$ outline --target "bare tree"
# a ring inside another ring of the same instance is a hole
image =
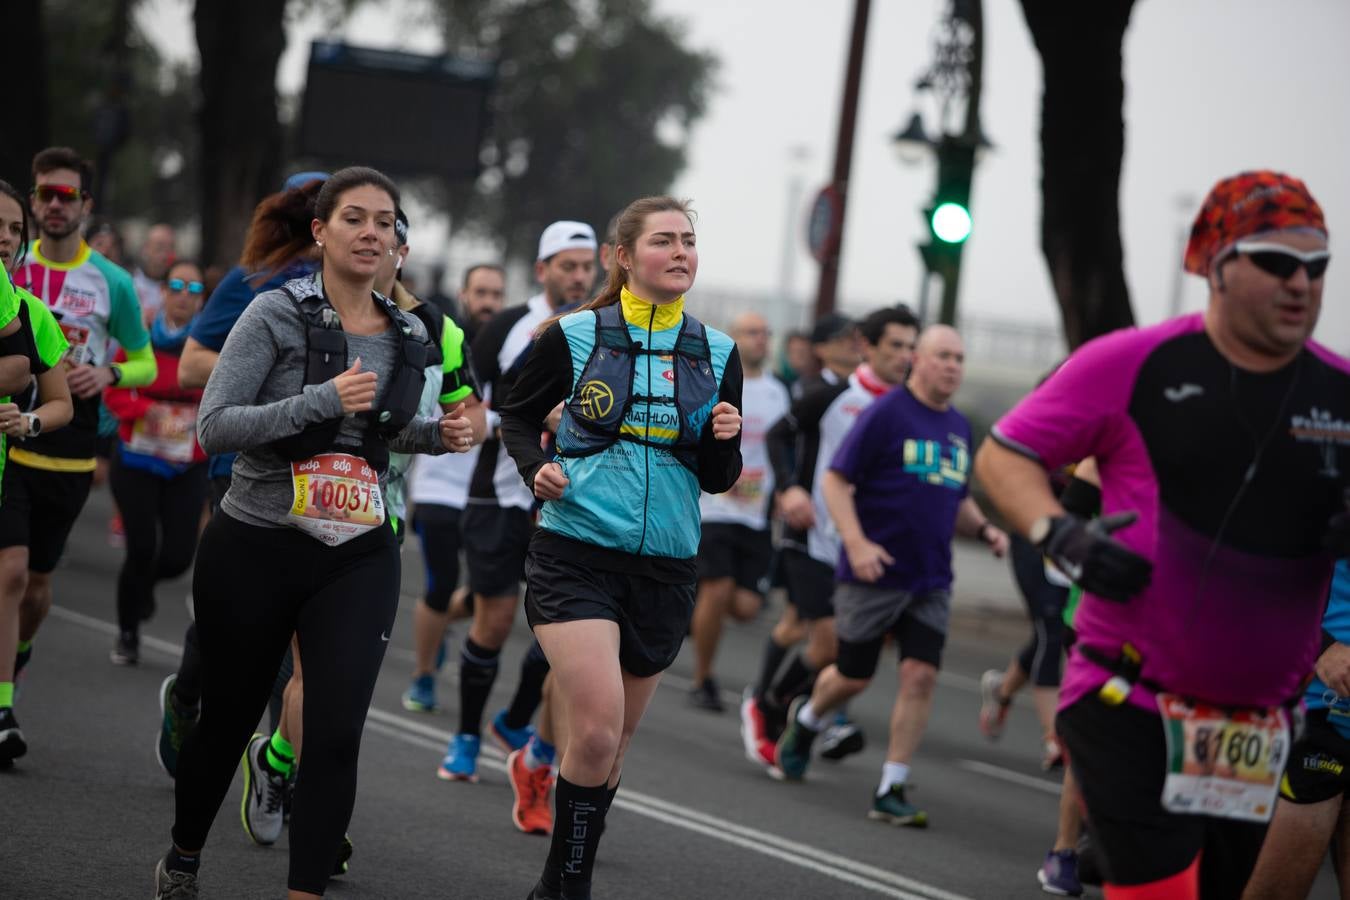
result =
[[[1041,125],[1042,167],[1042,245],[1070,350],[1096,336],[1134,323],[1124,272],[1119,220],[1119,184],[1124,148],[1122,45],[1134,0],[1099,0],[1072,8],[1057,0],[1021,0],[1024,14],[1043,63],[1044,82]]]
[[[238,259],[257,199],[279,189],[282,136],[275,83],[278,63],[286,42],[283,18],[286,0],[195,0],[194,21],[200,57],[201,208],[203,263],[230,263]]]
[[[0,176],[22,191],[28,186],[30,166],[33,155],[48,144],[50,124],[48,101],[46,36],[43,25],[42,0],[11,0],[5,7],[4,18],[7,34],[12,37],[7,43],[7,68],[12,75],[5,104],[5,137],[0,142]]]

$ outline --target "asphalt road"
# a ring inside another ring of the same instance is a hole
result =
[[[775,608],[752,624],[727,629],[718,664],[730,709],[720,716],[687,707],[689,660],[684,654],[666,676],[630,752],[621,790],[610,815],[595,876],[596,897],[637,898],[807,898],[933,900],[1042,897],[1034,874],[1054,836],[1058,784],[1040,773],[1038,730],[1028,701],[1015,706],[1003,741],[989,745],[976,731],[977,677],[986,668],[1003,665],[1024,634],[1018,622],[966,606],[957,617],[927,736],[913,767],[914,799],[930,812],[925,831],[887,827],[864,819],[878,775],[894,680],[881,677],[851,708],[871,739],[863,753],[837,765],[818,760],[803,785],[779,785],[743,758],[732,694],[752,678]],[[31,750],[12,770],[0,774],[0,899],[150,897],[153,865],[168,846],[173,807],[173,785],[155,761],[159,684],[175,668],[187,616],[188,578],[160,585],[158,615],[146,626],[139,667],[116,668],[107,661],[115,630],[113,590],[120,552],[107,544],[108,496],[105,490],[93,496],[55,579],[55,607],[40,636],[16,708]],[[453,664],[443,674],[438,688],[449,714],[415,716],[398,702],[411,665],[411,610],[423,577],[415,543],[407,546],[401,611],[370,712],[361,760],[357,803],[350,831],[356,847],[349,874],[331,883],[328,895],[339,898],[507,898],[525,897],[547,853],[547,839],[519,834],[510,821],[511,794],[500,757],[485,749],[478,785],[440,782],[433,774],[456,721]],[[284,897],[287,838],[271,848],[253,847],[240,826],[238,778],[203,852],[202,897],[224,898]],[[529,635],[521,621],[507,649],[488,715],[508,701]],[[968,580],[988,591],[997,586],[999,570],[963,554],[957,566],[973,569]],[[1314,897],[1334,898],[1333,884],[1324,872]]]

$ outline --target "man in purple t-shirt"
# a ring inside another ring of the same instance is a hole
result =
[[[1085,592],[1074,623],[1078,636],[1061,689],[1057,728],[1078,778],[1107,883],[1106,897],[1238,898],[1261,846],[1290,744],[1286,710],[1296,704],[1319,649],[1320,622],[1335,557],[1350,553],[1350,517],[1343,498],[1350,482],[1350,365],[1310,339],[1318,317],[1329,254],[1323,213],[1302,182],[1276,171],[1245,172],[1216,184],[1195,221],[1185,259],[1186,270],[1206,278],[1210,291],[1207,310],[1149,327],[1118,331],[1083,345],[1053,376],[998,423],[977,457],[976,471],[994,503]],[[1051,492],[1045,471],[1088,457],[1096,458],[1101,480],[1103,517],[1091,525],[1063,510]]]
[[[809,698],[799,698],[790,709],[789,724],[777,747],[778,772],[789,781],[802,778],[808,765],[812,740],[829,722],[828,713],[868,687],[887,637],[894,636],[900,652],[899,689],[892,718],[888,754],[868,817],[893,824],[927,825],[927,814],[905,800],[905,786],[911,761],[928,718],[950,614],[951,546],[954,531],[984,540],[999,557],[1007,551],[1008,536],[991,524],[968,495],[971,434],[966,418],[949,404],[963,377],[964,351],[957,331],[941,325],[928,328],[919,338],[909,383],[878,398],[859,418],[833,458],[822,482],[823,495],[843,546],[836,570],[837,587],[833,598],[838,646],[837,661],[822,671]]]

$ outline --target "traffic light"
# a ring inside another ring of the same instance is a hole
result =
[[[971,182],[975,160],[975,145],[963,139],[945,136],[936,148],[938,167],[937,187],[931,204],[924,212],[929,229],[929,240],[918,248],[927,273],[939,275],[943,283],[942,303],[938,321],[955,325],[957,298],[963,247],[974,227],[970,209]],[[926,294],[920,306],[926,306]]]
[[[937,148],[938,166],[937,190],[927,215],[930,231],[935,241],[949,245],[960,245],[970,236],[973,226],[970,210],[971,181],[974,165],[975,147],[969,143],[957,141],[949,137],[943,139]]]

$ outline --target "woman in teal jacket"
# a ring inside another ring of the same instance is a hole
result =
[[[556,828],[543,874],[529,896],[538,900],[590,898],[591,873],[604,818],[618,785],[625,750],[665,668],[673,661],[688,627],[695,595],[700,491],[723,492],[740,474],[741,365],[732,339],[684,313],[684,296],[696,276],[698,256],[688,205],[667,196],[636,200],[620,214],[607,284],[599,296],[576,312],[544,323],[536,345],[501,411],[501,437],[543,507],[526,561],[526,616],[549,661],[567,711],[569,740],[560,766],[555,802]],[[540,434],[561,405],[554,456],[541,451]]]

